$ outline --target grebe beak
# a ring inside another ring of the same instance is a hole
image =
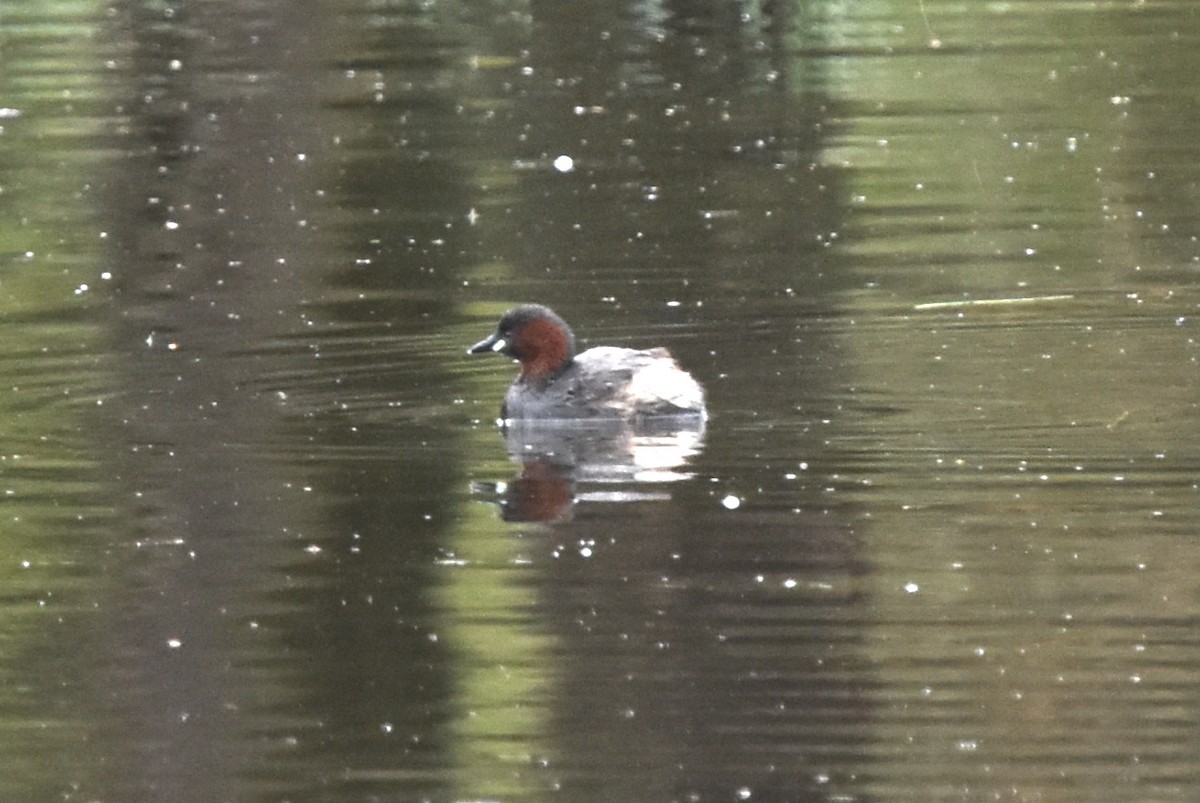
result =
[[[497,333],[494,334],[467,349],[467,354],[476,354],[485,353],[489,351],[502,352],[507,346],[507,341]]]

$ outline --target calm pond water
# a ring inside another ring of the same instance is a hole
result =
[[[0,36],[0,799],[87,801],[1143,801],[1200,799],[1200,15],[1194,1],[967,3],[932,0],[756,3],[166,2],[3,0]],[[493,424],[512,366],[463,354],[512,303],[551,304],[588,344],[667,345],[707,388],[712,416],[705,431],[598,439],[553,432],[500,433]]]

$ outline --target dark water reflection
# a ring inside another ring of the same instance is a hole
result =
[[[1197,420],[1197,13],[1190,4],[719,3],[681,4],[115,4],[61,8],[12,0],[0,28],[0,386],[3,598],[0,602],[0,798],[83,800],[1193,800],[1200,789]],[[703,433],[500,433],[492,424],[510,371],[461,353],[515,301],[547,302],[575,324],[583,344],[666,345],[706,384],[712,417]]]

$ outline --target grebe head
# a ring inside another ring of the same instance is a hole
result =
[[[573,333],[565,321],[550,309],[539,305],[523,305],[507,311],[501,318],[494,334],[467,349],[469,355],[496,351],[520,362],[521,370],[518,379],[529,381],[544,381],[558,374],[570,365],[575,356],[575,342]]]

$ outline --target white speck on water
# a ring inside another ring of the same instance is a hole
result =
[[[561,173],[567,173],[574,170],[574,161],[572,157],[565,155],[560,155],[553,160],[553,165],[556,170]]]
[[[919,590],[919,585],[914,582],[908,582],[904,587],[905,591],[910,594],[916,594]]]
[[[182,641],[177,638],[172,638],[167,640],[167,646],[171,649],[179,649],[182,645]]]
[[[736,795],[739,800],[747,800],[751,798],[752,794],[752,790],[748,787],[741,787],[737,790]]]
[[[725,496],[721,501],[721,505],[728,510],[734,510],[740,507],[742,500],[736,496],[731,494]]]

